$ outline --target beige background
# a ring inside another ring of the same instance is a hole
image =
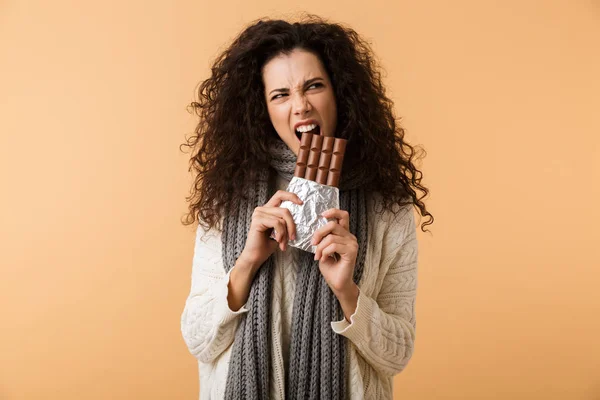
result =
[[[197,368],[180,335],[179,318],[189,289],[194,228],[180,225],[191,177],[187,173],[187,157],[177,147],[194,127],[194,118],[185,111],[197,83],[208,75],[210,62],[248,22],[263,15],[284,16],[301,9],[348,23],[370,40],[385,69],[385,80],[411,143],[424,145],[428,153],[422,166],[431,195],[427,203],[436,218],[432,235],[420,233],[420,264],[416,353],[408,368],[396,378],[396,399],[600,399],[600,270],[600,161],[600,1],[396,1],[304,1],[300,9],[275,0],[210,2],[123,2],[11,1],[0,1],[0,174],[1,180],[0,399],[197,399]]]

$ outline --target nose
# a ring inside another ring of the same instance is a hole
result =
[[[302,115],[310,111],[311,110],[311,106],[307,98],[302,94],[297,94],[294,96],[293,107],[293,111],[295,115]]]

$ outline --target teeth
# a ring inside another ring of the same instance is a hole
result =
[[[311,124],[309,125],[305,125],[299,126],[296,130],[299,132],[303,133],[309,131],[310,131],[316,128],[318,126],[315,124]]]

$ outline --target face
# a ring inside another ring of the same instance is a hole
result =
[[[337,110],[333,88],[324,67],[318,57],[312,53],[304,50],[296,49],[288,55],[281,54],[269,61],[263,68],[262,75],[265,88],[265,97],[271,122],[280,137],[294,153],[298,155],[302,131],[308,131],[325,136],[334,136],[337,122]]]

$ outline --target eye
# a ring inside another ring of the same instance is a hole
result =
[[[308,87],[309,89],[313,87],[321,87],[324,85],[320,83],[314,83],[312,84]]]
[[[279,98],[279,96],[284,96],[288,94],[283,93],[279,93],[281,94],[278,94],[272,97],[271,100],[274,100]]]

